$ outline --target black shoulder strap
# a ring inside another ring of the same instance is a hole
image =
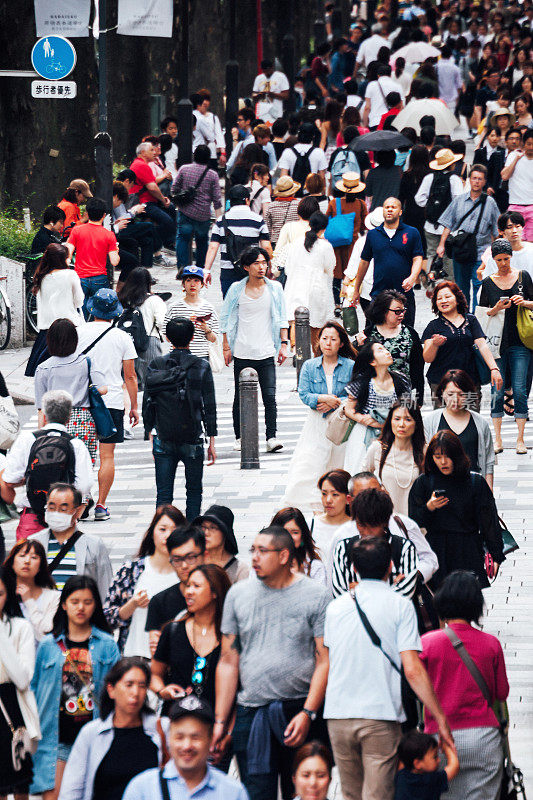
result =
[[[352,594],[355,604],[358,613],[364,628],[372,642],[383,654],[388,660],[395,671],[399,674],[401,674],[401,670],[395,662],[383,648],[380,638],[372,626],[365,613],[361,608],[358,602],[355,591]]]
[[[210,167],[208,164],[205,169],[202,173],[194,186],[194,189],[197,190],[204,179]]]
[[[470,674],[476,683],[488,705],[492,708],[492,700],[488,686],[483,676],[468,652],[463,642],[450,627],[446,627],[444,632],[452,644],[455,650]]]
[[[72,536],[67,540],[63,544],[59,551],[56,555],[48,567],[51,574],[59,565],[67,553],[72,549],[83,534],[83,531],[76,530]]]
[[[88,353],[108,332],[114,328],[114,323],[110,326],[91,343],[81,354],[84,355]]]
[[[456,226],[456,230],[459,230],[465,219],[477,209],[481,204],[483,200],[483,196],[467,211],[459,221]],[[485,198],[486,200],[486,195]]]
[[[159,779],[161,791],[162,796],[163,800],[170,800],[170,797],[168,785],[168,780],[163,776],[164,767],[161,767],[159,771]]]
[[[487,201],[488,195],[484,193],[480,199],[480,206],[481,204],[480,210],[473,233],[475,235],[477,235],[480,226],[484,211],[485,205]]]
[[[403,521],[398,515],[394,515],[393,518],[398,526],[402,531],[404,535],[407,540],[411,540],[410,539],[407,528]]]

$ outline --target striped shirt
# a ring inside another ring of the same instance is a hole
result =
[[[226,220],[228,229],[232,234],[249,240],[249,246],[258,245],[261,240],[269,241],[269,233],[266,223],[260,215],[255,213],[246,205],[238,205],[230,208],[223,216],[216,221],[212,229],[211,242],[220,243],[221,269],[233,269],[233,265],[227,256],[224,226],[223,221]]]
[[[389,534],[393,553],[392,570],[390,578],[391,585],[393,589],[409,599],[413,597],[416,587],[419,566],[415,547],[409,540]],[[335,597],[349,590],[349,586],[357,580],[350,556],[352,544],[360,538],[357,534],[338,541],[332,554],[331,575],[332,590]],[[395,544],[398,544],[399,559],[395,559]],[[404,578],[396,583],[393,582],[397,576],[403,574]]]
[[[181,298],[167,311],[164,323],[165,329],[169,320],[179,317],[184,317],[189,319],[193,316],[204,316],[211,314],[210,319],[206,320],[207,324],[212,331],[218,336],[220,330],[218,317],[212,304],[206,300],[202,298],[200,303],[194,306],[187,303],[184,298]],[[195,323],[195,332],[189,347],[191,353],[199,357],[208,358],[209,350],[209,342],[206,337],[206,335],[201,329],[198,323]]]
[[[61,591],[66,583],[67,579],[77,574],[76,565],[76,558],[75,547],[72,547],[64,556],[57,568],[53,571],[52,575],[56,584],[57,589]],[[47,561],[50,564],[59,552],[62,546],[54,536],[51,531],[47,549]]]

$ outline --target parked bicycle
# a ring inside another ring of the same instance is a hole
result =
[[[42,253],[37,254],[20,254],[15,257],[26,265],[24,274],[25,284],[25,313],[28,329],[37,334],[39,330],[37,324],[37,305],[36,296],[32,293],[33,281],[33,276],[38,263],[42,257]]]
[[[6,349],[9,343],[11,334],[11,304],[7,292],[6,286],[7,282],[7,276],[0,276],[0,350]]]

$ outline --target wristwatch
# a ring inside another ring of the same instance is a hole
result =
[[[281,340],[281,344],[283,345],[287,345],[289,344],[289,340]]]
[[[317,717],[317,713],[316,711],[312,711],[304,707],[302,711],[307,715],[311,722],[315,721]]]

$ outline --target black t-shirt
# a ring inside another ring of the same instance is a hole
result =
[[[186,603],[183,595],[180,589],[180,584],[173,585],[153,596],[149,603],[145,628],[146,631],[159,630],[168,622],[176,617],[181,612],[186,609]]]
[[[475,384],[479,384],[479,378],[475,366],[474,341],[479,338],[486,338],[478,320],[474,315],[466,313],[464,323],[457,327],[440,315],[428,324],[422,336],[423,343],[435,334],[445,335],[447,341],[439,347],[435,360],[431,363],[427,373],[427,378],[430,384],[438,384],[445,373],[450,369],[462,369],[471,377]]]
[[[491,100],[495,100],[497,96],[496,93],[487,86],[480,88],[476,93],[475,98],[475,106],[479,106],[482,107],[482,116],[484,116],[487,102]]]
[[[468,424],[466,427],[458,436],[465,451],[469,458],[471,471],[480,472],[478,457],[479,438],[476,426],[472,416],[471,415]],[[452,430],[449,425],[443,413],[437,430]]]
[[[215,673],[220,654],[220,644],[205,657],[198,657],[191,644],[187,635],[185,621],[173,622],[165,627],[162,632],[154,656],[155,660],[168,665],[167,682],[177,684],[184,689],[193,688],[195,692],[215,708]],[[163,714],[167,714],[172,702],[167,700],[163,706]],[[193,672],[196,678],[193,682]]]
[[[89,651],[89,639],[82,642],[74,642],[67,638],[65,642],[67,650],[63,665],[59,720],[59,741],[64,744],[73,744],[81,728],[93,718],[94,702],[94,691],[92,669],[92,664]]]
[[[93,800],[121,800],[126,787],[131,779],[145,770],[158,766],[158,751],[156,746],[148,735],[144,732],[143,726],[132,728],[115,728],[113,740],[109,749],[100,764],[95,775],[93,789]]]
[[[517,280],[510,289],[502,289],[496,285],[490,276],[483,280],[479,300],[479,305],[485,307],[493,307],[501,296],[511,297],[516,294],[520,294],[519,289],[520,280]],[[524,346],[519,337],[517,325],[517,312],[518,306],[511,304],[511,308],[505,309],[504,323],[500,348],[500,354],[503,354],[510,346]],[[527,300],[533,299],[533,282],[529,273],[525,271],[520,272],[522,284],[522,295]]]
[[[52,243],[59,243],[61,238],[48,229],[42,226],[37,232],[32,242],[31,253],[34,254],[44,253],[47,246]]]
[[[396,787],[395,788],[394,800],[439,800],[442,794],[448,790],[448,783],[447,776],[444,770],[420,774],[416,774],[402,768],[397,774],[395,780]]]

